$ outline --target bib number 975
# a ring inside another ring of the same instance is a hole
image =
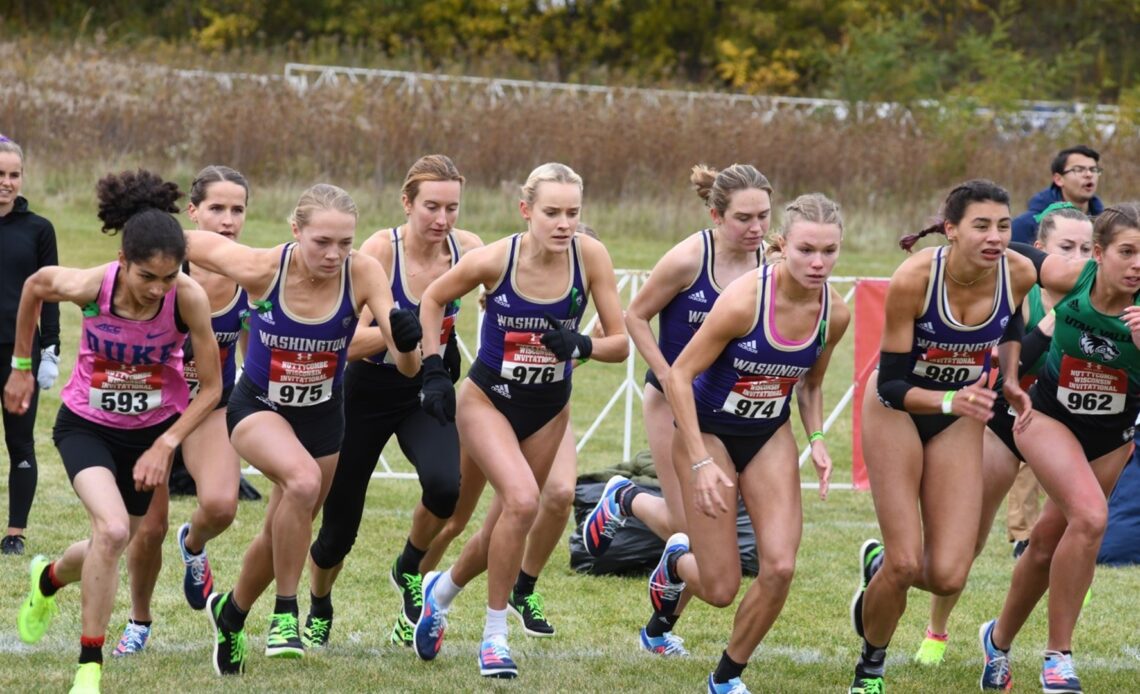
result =
[[[297,385],[281,384],[277,390],[277,397],[276,402],[283,405],[296,405],[317,403],[321,401],[324,395],[324,383],[320,383],[313,385]]]

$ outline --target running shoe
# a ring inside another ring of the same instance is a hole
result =
[[[860,638],[864,638],[863,617],[863,597],[866,589],[881,563],[874,560],[883,553],[883,544],[877,540],[869,539],[862,544],[860,551],[860,584],[853,597],[850,608],[851,619],[854,630]]]
[[[1012,680],[1011,665],[1008,652],[1001,651],[994,646],[992,640],[992,633],[997,620],[991,620],[981,625],[979,632],[979,639],[985,661],[980,681],[980,688],[984,691],[1009,691],[1012,686]]]
[[[555,634],[555,630],[545,617],[543,596],[536,591],[520,598],[513,589],[508,599],[508,607],[519,619],[527,635],[534,637],[551,637]]]
[[[666,632],[660,636],[649,636],[644,627],[640,630],[640,643],[645,650],[656,655],[671,657],[679,657],[688,656],[689,652],[683,645],[683,639],[671,632]]]
[[[315,617],[311,613],[307,616],[304,628],[301,635],[301,643],[305,649],[319,649],[327,646],[330,638],[331,627],[333,620],[332,616],[327,618]]]
[[[112,656],[121,656],[132,655],[141,652],[145,646],[151,633],[151,627],[149,626],[128,622],[118,643],[112,652]]]
[[[408,620],[403,611],[400,611],[389,637],[390,642],[395,645],[412,648],[415,636],[415,623]]]
[[[280,658],[291,659],[304,657],[304,648],[300,637],[298,616],[290,612],[271,614],[270,624],[266,639],[265,656],[272,658]]]
[[[5,535],[0,541],[0,554],[7,555],[23,555],[25,550],[25,536],[21,535]]]
[[[480,674],[484,677],[508,679],[518,677],[518,667],[511,657],[510,650],[505,636],[495,636],[488,639],[483,640],[480,649],[479,658]]]
[[[685,583],[678,576],[672,575],[668,569],[669,560],[674,556],[678,557],[689,551],[690,547],[687,535],[683,533],[676,533],[669,538],[659,561],[649,578],[648,584],[651,606],[654,612],[673,615],[679,602],[681,594],[685,587]]]
[[[707,681],[707,688],[708,694],[750,694],[750,692],[739,677],[734,678],[724,683],[715,683],[712,672],[710,674]]]
[[[927,627],[924,639],[914,657],[915,662],[922,665],[938,665],[943,662],[948,640],[948,635],[936,635]]]
[[[615,475],[609,479],[598,502],[584,520],[582,532],[584,545],[589,555],[597,558],[607,550],[618,530],[626,524],[626,518],[617,502],[617,494],[623,489],[632,485],[631,481],[620,475]]]
[[[212,574],[205,549],[201,553],[194,555],[186,549],[185,540],[190,529],[190,523],[185,523],[180,528],[177,534],[177,542],[185,568],[184,583],[184,594],[191,609],[200,610],[205,608],[208,596],[213,592],[213,581]]]
[[[79,665],[76,674],[70,694],[100,694],[100,688],[102,664],[95,662],[90,662]]]
[[[433,571],[424,576],[422,607],[420,617],[415,626],[413,644],[417,656],[424,660],[432,660],[437,656],[441,648],[447,625],[447,609],[440,607],[436,602],[433,595],[433,591],[438,580],[442,573]]]
[[[230,675],[240,675],[244,673],[247,654],[247,644],[245,630],[231,631],[223,628],[219,621],[225,602],[230,599],[230,594],[212,593],[207,600],[207,613],[213,627],[215,636],[215,643],[213,653],[213,663],[215,671],[219,676]]]
[[[40,589],[40,578],[42,573],[47,570],[50,563],[43,555],[36,555],[29,564],[30,588],[28,596],[21,605],[18,616],[18,632],[22,641],[29,644],[37,643],[43,636],[58,611],[55,601],[55,596],[44,596]]]
[[[1081,694],[1083,690],[1079,679],[1075,671],[1071,654],[1066,654],[1056,651],[1046,651],[1040,680],[1044,694]]]
[[[848,690],[848,694],[883,694],[885,691],[885,686],[882,674],[875,674],[867,672],[863,669],[861,665],[857,665],[855,669],[855,675],[852,683]]]
[[[423,603],[423,576],[418,573],[397,573],[398,559],[393,564],[389,576],[391,582],[401,596],[403,613],[407,621],[414,624],[419,618]]]

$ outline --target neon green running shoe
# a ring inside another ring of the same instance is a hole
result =
[[[245,630],[231,631],[223,627],[220,620],[224,604],[231,598],[230,593],[214,593],[210,594],[207,600],[207,613],[214,629],[215,640],[212,659],[215,671],[219,676],[240,675],[244,673],[247,654],[247,644]]]
[[[865,672],[861,667],[857,666],[855,676],[851,685],[848,690],[848,694],[884,694],[885,690],[883,675]]]
[[[931,666],[939,665],[943,662],[948,640],[947,635],[934,635],[929,628],[926,631],[925,637],[914,657],[914,661],[919,664]]]
[[[401,610],[394,625],[389,638],[391,643],[399,646],[410,647],[414,644],[415,623],[408,620],[404,612]]]
[[[30,582],[29,594],[21,606],[18,615],[18,632],[22,641],[29,644],[37,643],[43,636],[58,611],[54,596],[45,596],[41,591],[39,585],[41,574],[46,570],[50,563],[43,555],[37,555],[31,561],[29,566]]]
[[[101,677],[102,663],[90,662],[79,665],[70,694],[99,694]]]
[[[267,636],[265,655],[271,658],[304,658],[304,648],[300,637],[298,615],[288,613],[275,613],[271,615],[270,626]]]
[[[333,620],[331,616],[327,618],[317,617],[310,613],[307,617],[305,625],[301,635],[301,641],[305,649],[317,649],[325,647],[329,643],[332,622]]]

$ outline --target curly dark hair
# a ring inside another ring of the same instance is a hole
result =
[[[121,246],[125,259],[130,263],[146,261],[157,255],[167,256],[183,262],[186,252],[186,244],[181,224],[171,215],[180,211],[176,201],[183,195],[176,183],[166,181],[146,169],[106,175],[97,182],[96,189],[99,204],[98,217],[103,223],[102,232],[114,235],[120,230],[124,233]]]

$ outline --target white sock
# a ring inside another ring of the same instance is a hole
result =
[[[455,598],[461,591],[464,588],[455,584],[452,579],[451,574],[451,568],[441,574],[439,578],[436,582],[433,591],[433,595],[438,605],[444,609],[448,609]]]
[[[497,610],[493,609],[488,606],[487,610],[486,619],[483,635],[483,640],[488,640],[494,637],[500,637],[505,640],[508,634],[507,617],[507,609]]]

